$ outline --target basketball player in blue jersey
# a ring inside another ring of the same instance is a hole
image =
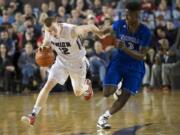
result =
[[[125,20],[119,20],[114,22],[111,28],[106,28],[101,32],[104,33],[108,32],[112,30],[116,33],[116,36],[119,42],[118,45],[116,52],[113,53],[113,56],[111,61],[108,67],[104,81],[103,88],[103,92],[105,97],[109,97],[110,95],[114,94],[116,98],[116,100],[113,104],[110,109],[105,112],[104,114],[99,117],[97,124],[97,126],[103,129],[110,129],[111,127],[109,123],[108,124],[108,119],[117,112],[122,109],[125,104],[131,96],[131,95],[135,95],[139,91],[141,84],[145,71],[144,63],[145,55],[148,49],[151,39],[151,33],[149,29],[143,24],[140,21],[140,6],[138,2],[129,2],[131,3],[127,3],[126,8]],[[122,81],[122,85],[120,89],[117,88],[117,86],[120,81]]]

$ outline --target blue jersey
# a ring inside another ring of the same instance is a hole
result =
[[[139,51],[140,47],[147,47],[150,45],[151,39],[151,33],[149,29],[143,24],[140,24],[139,28],[138,29],[135,33],[131,33],[128,31],[128,27],[126,21],[124,20],[118,20],[113,23],[113,30],[115,31],[117,39],[118,39],[125,42],[126,47],[127,47],[132,50]],[[112,63],[124,69],[131,71],[141,72],[143,73],[145,72],[144,63],[143,61],[137,60],[133,58],[127,54],[123,51],[119,49],[112,55],[112,59],[110,63],[112,64]]]

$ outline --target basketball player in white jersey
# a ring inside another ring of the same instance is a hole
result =
[[[76,96],[84,96],[85,100],[89,100],[93,95],[93,92],[90,80],[86,79],[86,73],[87,63],[86,56],[85,58],[86,53],[85,49],[81,43],[80,35],[84,35],[88,33],[88,32],[92,32],[98,35],[99,30],[95,25],[84,25],[78,26],[70,24],[62,23],[58,23],[55,18],[47,18],[44,22],[45,31],[45,35],[43,43],[41,47],[42,48],[46,46],[51,46],[53,50],[55,50],[57,54],[55,62],[50,69],[48,79],[46,83],[40,92],[37,99],[31,114],[27,116],[24,116],[20,119],[32,126],[34,125],[36,117],[42,108],[45,104],[50,91],[51,91],[54,86],[58,83],[62,85],[64,84],[68,77],[69,76],[70,76],[74,92]]]

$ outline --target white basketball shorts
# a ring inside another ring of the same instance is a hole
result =
[[[63,64],[57,57],[55,62],[50,69],[49,72],[48,80],[56,80],[59,84],[63,85],[66,81],[69,75],[71,80],[72,85],[75,95],[81,95],[86,89],[87,91],[87,85],[86,87],[85,82],[87,71],[87,60],[88,59],[84,58],[81,60],[75,62],[68,65]]]

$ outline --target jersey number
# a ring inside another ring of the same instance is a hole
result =
[[[130,42],[128,42],[128,48],[132,50],[134,49],[134,44]]]
[[[60,51],[64,54],[66,55],[70,54],[69,50],[67,49],[69,48],[63,47],[59,47]]]

